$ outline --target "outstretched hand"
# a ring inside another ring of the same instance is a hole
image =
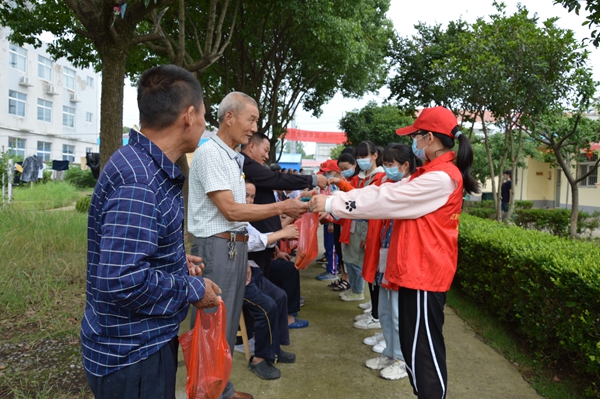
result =
[[[317,195],[313,196],[309,203],[309,208],[310,208],[312,212],[325,212],[325,206],[328,196],[324,195]]]

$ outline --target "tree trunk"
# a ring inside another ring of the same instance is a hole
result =
[[[571,189],[572,195],[572,206],[570,218],[569,238],[572,240],[577,236],[577,227],[579,208],[579,201],[578,182],[570,182]]]
[[[123,47],[115,46],[113,42],[107,40],[98,51],[101,56],[102,64],[101,114],[100,143],[100,168],[102,169],[112,154],[122,146],[122,133],[124,85],[124,81],[126,70],[126,65],[129,49]],[[124,39],[125,43],[131,41]]]

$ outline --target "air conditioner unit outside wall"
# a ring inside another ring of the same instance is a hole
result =
[[[34,86],[31,83],[29,78],[25,76],[24,76],[20,78],[19,85],[27,87],[29,87]]]

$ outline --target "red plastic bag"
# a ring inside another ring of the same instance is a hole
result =
[[[299,230],[298,246],[296,252],[295,265],[297,269],[306,269],[318,255],[318,241],[317,234],[319,226],[319,214],[310,212],[302,215],[300,219],[295,222],[295,224]]]
[[[281,239],[279,245],[279,250],[288,254],[291,254],[293,250],[297,248],[298,244],[298,240],[294,239]]]
[[[216,313],[208,314],[202,310],[198,309],[194,328],[182,335],[179,339],[182,349],[187,370],[186,391],[188,399],[217,399],[223,393],[232,368],[232,359],[230,349],[226,339],[226,313],[225,304],[221,301]]]

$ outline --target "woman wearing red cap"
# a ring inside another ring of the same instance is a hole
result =
[[[418,398],[445,398],[447,390],[446,354],[443,333],[445,294],[450,288],[456,269],[458,253],[458,228],[464,190],[469,193],[479,193],[478,184],[470,172],[473,154],[469,140],[460,133],[456,117],[451,111],[443,107],[435,107],[423,110],[412,126],[396,130],[399,135],[411,135],[414,155],[425,160],[425,164],[408,178],[394,184],[368,187],[327,197],[321,195],[313,197],[310,203],[312,211],[327,211],[338,217],[358,219],[395,219],[385,276],[388,281],[399,286],[400,341],[411,383]],[[456,139],[459,145],[457,154],[452,150]]]

